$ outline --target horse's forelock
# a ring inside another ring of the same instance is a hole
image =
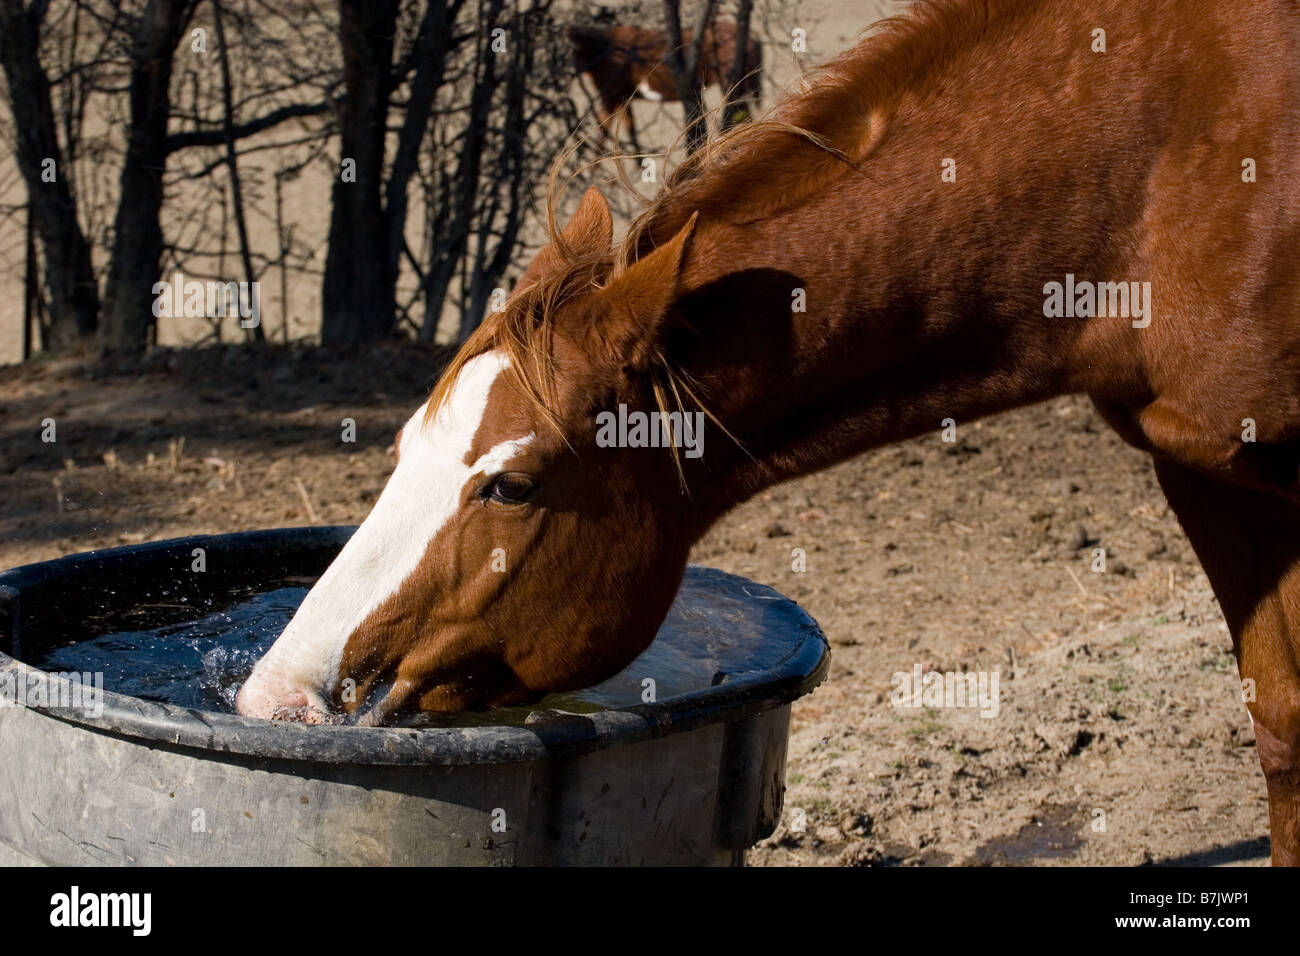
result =
[[[559,423],[555,413],[555,371],[554,338],[559,316],[565,306],[579,297],[600,290],[612,264],[612,249],[597,255],[579,255],[561,241],[548,247],[558,264],[518,290],[503,310],[487,317],[465,342],[435,386],[427,406],[425,422],[431,421],[453,390],[464,367],[475,357],[491,351],[500,351],[509,361],[507,372],[517,390],[539,415],[559,430]]]

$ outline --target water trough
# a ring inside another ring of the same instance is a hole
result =
[[[266,531],[188,538],[77,555],[0,573],[0,863],[74,865],[356,865],[737,864],[751,845],[774,830],[781,811],[791,702],[824,679],[828,647],[813,619],[772,589],[723,572],[692,566],[656,644],[621,674],[588,692],[547,700],[525,711],[472,715],[452,726],[372,728],[267,722],[220,711],[234,688],[209,687],[208,698],[182,699],[151,672],[132,675],[113,670],[113,655],[137,646],[113,635],[148,623],[154,648],[191,654],[207,668],[214,658],[193,641],[194,622],[218,619],[229,607],[274,587],[304,587],[321,574],[354,529],[338,527]],[[66,676],[91,670],[103,675],[103,694],[89,692],[95,680]],[[653,703],[641,700],[655,674],[662,674]],[[32,665],[49,659],[64,677]],[[69,667],[81,652],[87,667]]]

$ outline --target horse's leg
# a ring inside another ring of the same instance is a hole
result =
[[[632,101],[630,99],[625,105],[624,109],[627,128],[630,141],[635,155],[639,155],[641,151],[637,137],[634,120],[632,105]]]
[[[1254,681],[1254,700],[1247,703],[1255,729],[1258,753],[1267,784],[1273,864],[1300,865],[1300,505],[1290,499],[1221,482],[1166,459],[1156,459],[1156,469],[1162,488],[1179,518],[1211,582],[1232,634],[1241,679]]]
[[[607,146],[617,152],[621,152],[622,142],[622,135],[624,127],[631,122],[630,103],[626,98],[615,101],[607,102],[604,107],[606,115],[601,125]]]
[[[606,104],[600,100],[593,102],[593,106],[600,132],[600,142],[602,146],[608,141],[616,142],[611,131],[611,122],[616,122],[617,116],[616,112],[611,112]]]

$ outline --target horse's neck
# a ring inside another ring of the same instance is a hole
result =
[[[1107,80],[1105,70],[1083,59],[1069,68],[1088,72],[1093,94],[1061,105],[1060,116],[1045,104],[1036,123],[1021,122],[1017,98],[1070,87],[1065,78],[1045,79],[1040,71],[1062,69],[1010,53],[998,68],[970,78],[973,86],[890,120],[886,135],[858,172],[846,169],[798,198],[788,209],[745,225],[706,224],[699,230],[683,274],[684,308],[699,337],[685,345],[685,367],[705,385],[716,411],[756,460],[736,453],[736,492],[742,498],[763,486],[809,472],[878,446],[1011,408],[1075,390],[1128,402],[1145,387],[1131,327],[1125,319],[1051,318],[1043,313],[1048,282],[1139,280],[1141,263],[1128,253],[1152,156],[1136,162],[1129,151],[1147,132],[1141,109],[1114,109],[1131,78]],[[771,166],[785,183],[799,164],[824,163],[815,148],[791,135]],[[1103,125],[1112,131],[1105,138],[1086,132]]]

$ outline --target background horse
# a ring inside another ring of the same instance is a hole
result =
[[[426,403],[399,433],[397,469],[377,504],[240,692],[242,713],[317,718],[340,711],[380,724],[415,709],[452,710],[531,700],[547,691],[582,687],[615,673],[648,646],[671,604],[692,545],[726,511],[765,488],[888,443],[1065,393],[1087,393],[1126,440],[1154,455],[1157,475],[1204,565],[1228,620],[1267,783],[1274,863],[1300,864],[1300,277],[1294,265],[1300,242],[1300,7],[1292,0],[1247,0],[1230,8],[1209,0],[1098,0],[1085,10],[1066,0],[942,0],[919,4],[832,63],[767,121],[744,126],[689,158],[616,250],[609,207],[592,189],[567,227],[530,265],[506,309],[474,333]],[[597,415],[624,406],[645,411],[704,410],[711,428],[702,458],[598,442]]]
[[[669,50],[666,35],[662,30],[627,26],[573,26],[568,30],[576,71],[591,77],[597,89],[596,110],[602,131],[613,140],[621,123],[625,123],[634,147],[639,151],[630,103],[637,98],[660,102],[680,102],[680,96],[672,71],[664,62]],[[734,74],[738,27],[732,22],[717,22],[706,29],[697,70],[698,79],[702,86],[716,85],[725,91],[730,85]],[[762,50],[759,42],[751,37],[747,40],[742,78],[733,95],[757,108],[761,101]],[[692,41],[692,31],[683,30],[683,43],[688,46]]]

